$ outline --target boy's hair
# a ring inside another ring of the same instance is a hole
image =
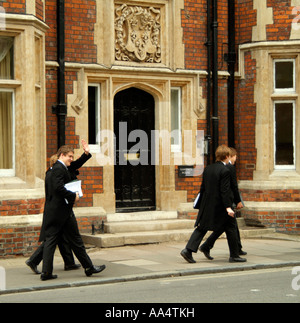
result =
[[[230,147],[230,157],[236,156],[237,154],[237,150],[234,148]]]
[[[50,168],[56,163],[58,159],[57,154],[53,155],[50,157]]]
[[[74,154],[74,148],[72,146],[68,145],[63,145],[65,146],[62,146],[58,149],[57,154],[58,159],[61,155],[61,154],[66,155],[70,152],[73,152]]]
[[[215,154],[216,160],[217,161],[222,161],[226,159],[226,158],[230,156],[230,148],[225,145],[220,145],[216,150]]]

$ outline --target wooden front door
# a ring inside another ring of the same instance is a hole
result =
[[[116,212],[127,212],[134,211],[151,210],[155,209],[155,165],[151,165],[151,130],[155,130],[154,105],[154,98],[146,92],[136,88],[130,88],[116,94],[114,101],[114,132],[116,137],[115,146],[116,144],[115,176]],[[152,146],[154,147],[153,141]]]

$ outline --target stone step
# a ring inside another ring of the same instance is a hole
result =
[[[141,221],[119,222],[104,223],[104,233],[109,233],[136,232],[152,231],[171,230],[186,229],[190,229],[194,227],[195,220],[183,219],[175,219],[171,220],[159,220]],[[245,220],[242,218],[238,218],[237,220],[239,228],[242,228],[246,226]]]
[[[177,219],[172,220],[157,220],[141,221],[119,222],[113,222],[104,224],[104,232],[113,234],[116,233],[124,233],[137,232],[154,231],[171,230],[184,229],[188,229],[193,228],[195,221],[193,220]]]
[[[153,231],[133,232],[113,234],[105,234],[91,235],[83,234],[82,237],[85,244],[89,244],[104,248],[112,247],[116,247],[128,245],[149,244],[166,242],[175,241],[184,241],[188,239],[192,231],[191,229],[183,229],[179,230]]]
[[[177,219],[178,217],[177,211],[141,211],[139,212],[133,212],[119,213],[107,214],[107,223],[116,222],[139,221],[160,220],[173,219]]]
[[[95,246],[104,248],[115,247],[130,245],[146,244],[179,241],[187,241],[190,237],[194,228],[194,220],[165,220],[143,221],[134,221],[126,223],[115,223],[105,224],[105,230],[109,230],[109,233],[97,234],[94,235],[90,234],[82,234],[82,237],[85,244],[95,245]],[[243,225],[243,220],[238,220],[242,224],[240,227],[240,231],[241,239],[245,238],[262,237],[266,234],[270,234],[276,231],[273,229],[258,228],[248,227]],[[226,238],[225,234],[223,234],[221,238]]]

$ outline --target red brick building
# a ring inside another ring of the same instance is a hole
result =
[[[43,180],[49,159],[62,144],[72,144],[78,157],[82,152],[79,141],[86,139],[89,143],[93,157],[80,171],[84,194],[76,209],[77,218],[82,232],[91,230],[91,225],[118,216],[119,212],[138,211],[179,211],[180,216],[191,214],[190,205],[199,190],[202,166],[213,161],[213,152],[220,143],[234,146],[239,152],[237,167],[241,190],[246,206],[242,213],[246,220],[256,224],[274,227],[279,232],[300,233],[300,189],[299,104],[300,83],[298,79],[300,35],[300,1],[296,0],[101,0],[0,0],[0,256],[29,253],[35,248],[42,217],[44,198]]]

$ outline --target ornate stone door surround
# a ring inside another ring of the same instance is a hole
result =
[[[191,130],[196,134],[198,118],[205,119],[205,112],[201,108],[200,102],[201,96],[201,89],[199,86],[199,74],[196,72],[179,72],[175,73],[171,72],[166,73],[165,70],[150,71],[142,68],[133,70],[125,69],[119,69],[107,70],[90,66],[86,66],[78,71],[78,81],[74,83],[74,94],[68,96],[68,116],[75,117],[76,121],[76,134],[80,135],[80,139],[87,138],[88,134],[87,121],[87,92],[88,84],[100,84],[101,90],[101,131],[106,130],[113,135],[114,128],[114,98],[117,93],[128,88],[134,87],[147,92],[153,96],[155,101],[155,130],[162,131],[164,130],[171,131],[171,108],[170,104],[171,100],[171,87],[181,87],[182,91],[182,131]],[[156,200],[157,210],[176,210],[180,203],[187,201],[186,191],[175,191],[175,158],[178,158],[180,153],[170,152],[170,165],[162,165],[160,162],[156,163]],[[94,206],[102,206],[106,211],[111,213],[115,211],[114,174],[114,164],[106,161],[114,161],[114,153],[113,149],[107,149],[104,155],[108,158],[103,165],[103,182],[104,194],[94,194],[93,198],[94,202]],[[78,93],[82,96],[82,108],[79,112],[72,108],[72,103],[76,102]],[[86,164],[90,167],[97,167],[101,166],[97,157],[97,152],[93,152],[95,157]],[[105,139],[101,144],[107,147],[114,147],[113,142],[113,137]],[[157,155],[162,159],[162,150],[163,138],[159,137],[159,150]],[[182,150],[186,144],[183,137]]]

